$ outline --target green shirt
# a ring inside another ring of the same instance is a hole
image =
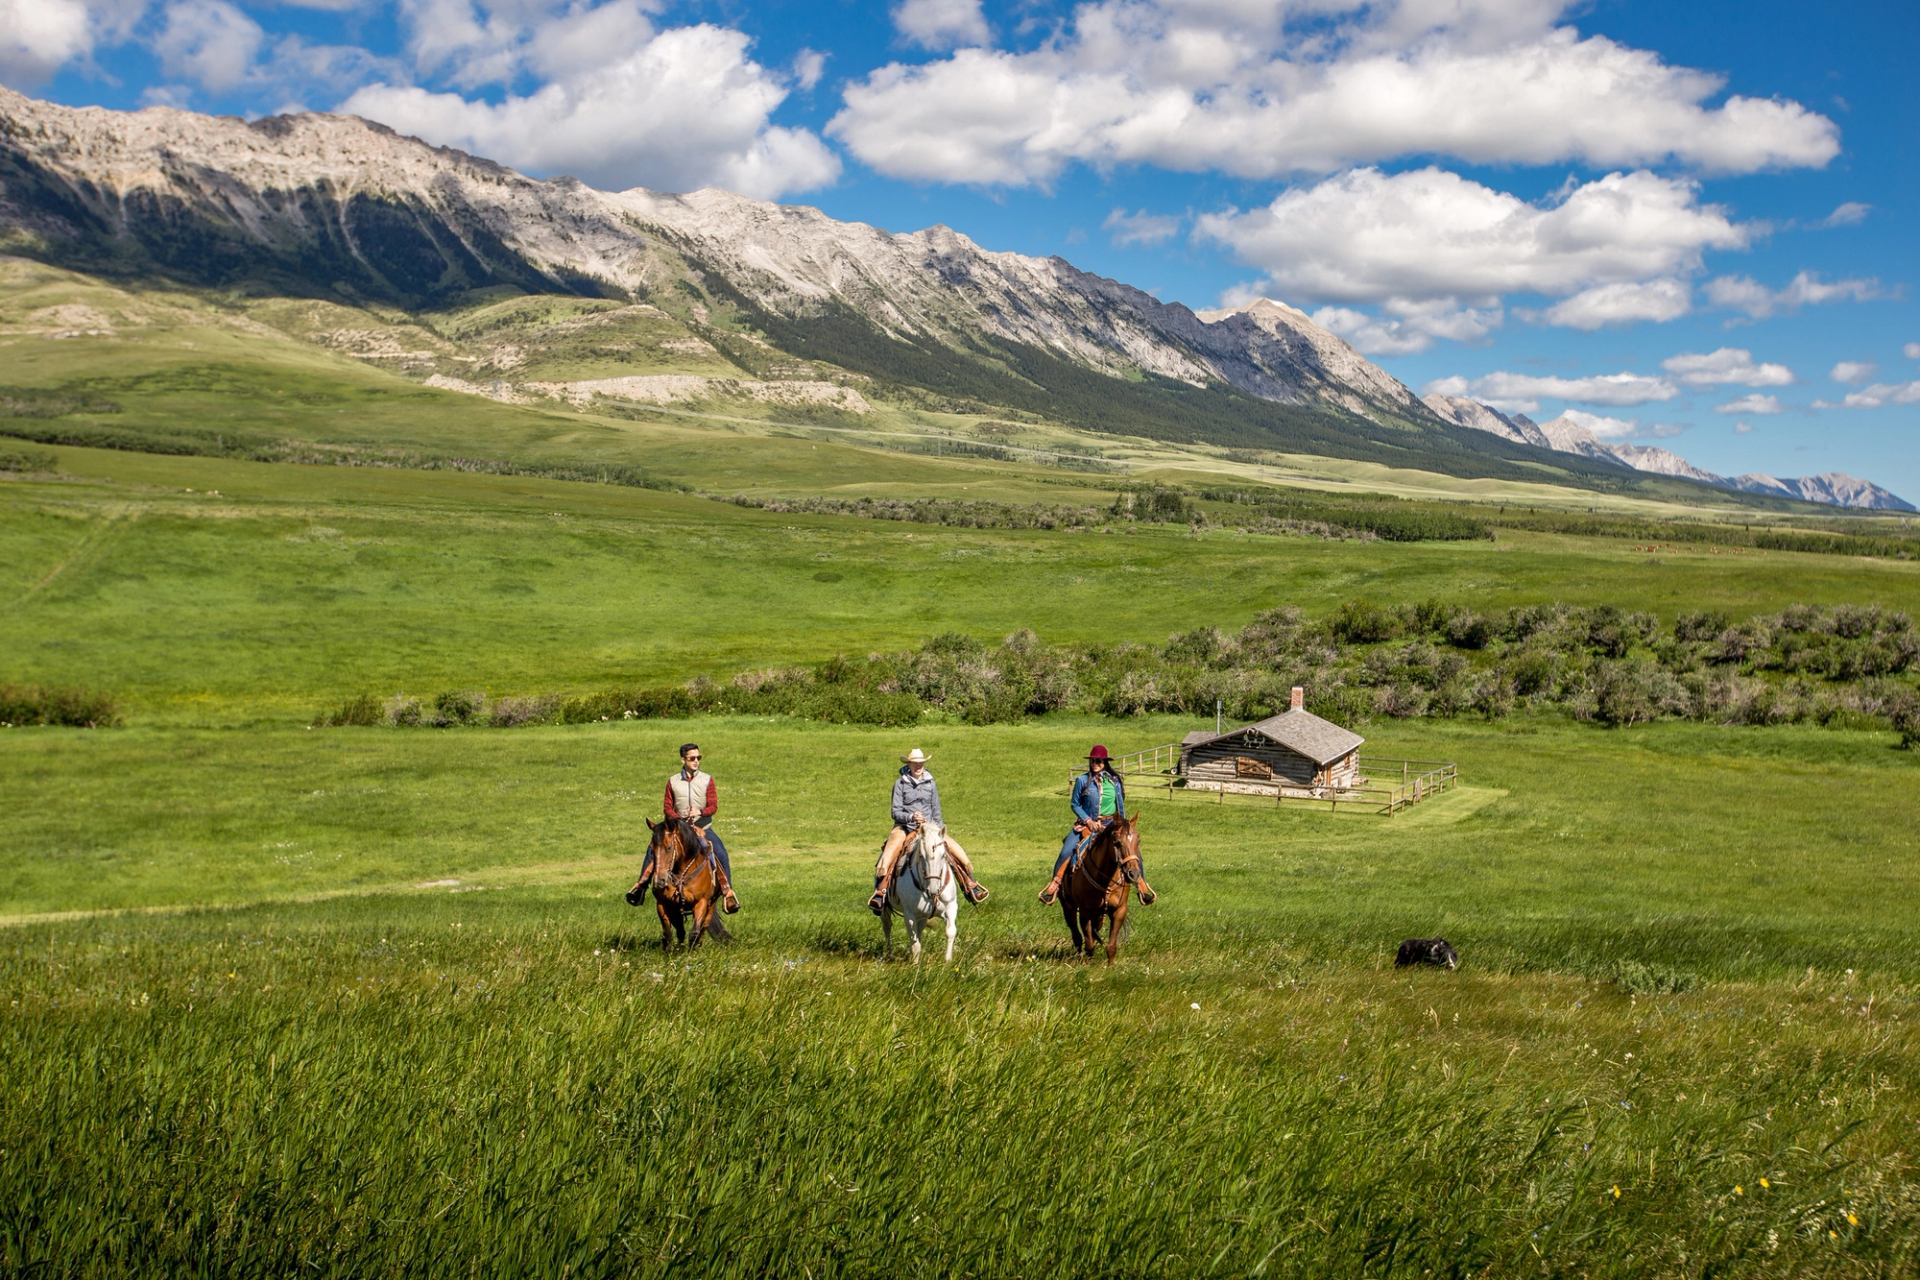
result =
[[[1098,811],[1098,815],[1102,817],[1112,817],[1116,811],[1116,788],[1112,779],[1103,773],[1100,784],[1101,790]]]

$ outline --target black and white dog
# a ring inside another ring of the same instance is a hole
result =
[[[1451,970],[1457,968],[1458,958],[1456,951],[1446,939],[1437,937],[1428,939],[1407,939],[1400,944],[1396,955],[1395,966],[1400,967],[1422,964],[1446,967]]]

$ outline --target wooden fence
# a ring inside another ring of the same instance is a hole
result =
[[[1180,744],[1164,744],[1118,757],[1114,763],[1137,796],[1145,788],[1166,792],[1167,797],[1211,798],[1217,803],[1227,803],[1230,797],[1265,804],[1326,804],[1336,814],[1342,807],[1391,817],[1411,805],[1458,785],[1457,764],[1449,761],[1426,761],[1361,754],[1355,785],[1346,788],[1314,787],[1247,782],[1232,790],[1186,787],[1184,779],[1174,775],[1180,758]]]

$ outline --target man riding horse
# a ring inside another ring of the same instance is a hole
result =
[[[686,743],[680,749],[681,767],[666,782],[663,804],[664,815],[668,820],[681,819],[688,821],[706,849],[715,858],[725,912],[736,913],[740,905],[731,885],[729,855],[724,843],[711,826],[717,810],[717,791],[713,778],[699,767],[703,755],[697,743]],[[650,846],[640,874],[640,885],[650,885],[655,871],[653,850]]]
[[[1057,899],[1065,871],[1072,858],[1113,822],[1126,817],[1124,784],[1120,774],[1111,767],[1108,749],[1102,744],[1090,748],[1087,771],[1075,779],[1070,790],[1070,803],[1075,821],[1064,839],[1049,882],[1039,895],[1042,904],[1051,905]],[[1143,903],[1152,900],[1143,895]]]
[[[867,906],[877,915],[881,915],[900,855],[912,836],[928,824],[945,829],[937,784],[926,766],[928,757],[917,747],[901,758],[902,764],[892,790],[891,813],[894,824],[882,848],[875,869],[875,888]],[[947,831],[945,838],[947,856],[968,900],[975,904],[985,901],[990,892],[975,877],[969,855]]]

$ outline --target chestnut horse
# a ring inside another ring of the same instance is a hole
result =
[[[1102,924],[1109,924],[1105,947],[1108,964],[1114,962],[1127,921],[1129,894],[1137,886],[1142,904],[1151,905],[1157,896],[1142,874],[1138,826],[1138,814],[1113,821],[1091,839],[1063,880],[1059,898],[1066,924],[1078,954],[1090,958],[1100,946]]]
[[[692,949],[710,931],[723,943],[732,939],[722,920],[719,911],[720,888],[713,855],[702,842],[692,824],[683,819],[664,819],[658,823],[647,819],[650,834],[649,850],[654,860],[653,892],[661,925],[663,953],[677,941]],[[638,880],[625,897],[630,904],[639,905],[647,882]],[[694,926],[690,939],[684,923],[690,915]]]

